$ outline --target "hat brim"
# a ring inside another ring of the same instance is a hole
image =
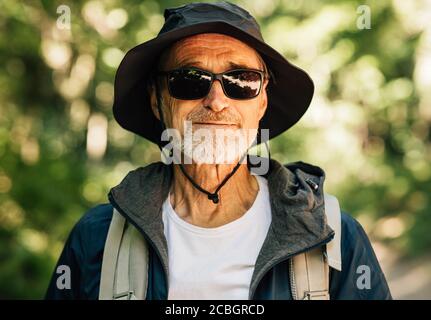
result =
[[[276,137],[294,125],[305,113],[312,99],[314,91],[313,82],[306,72],[288,62],[282,55],[265,43],[249,34],[226,22],[218,21],[190,25],[164,33],[153,39],[139,45],[128,51],[120,64],[115,77],[113,115],[118,123],[124,128],[160,145],[162,129],[161,123],[155,116],[152,111],[146,85],[148,77],[152,69],[163,50],[175,42],[185,37],[203,33],[217,33],[229,35],[247,44],[256,50],[261,55],[268,67],[272,72],[272,77],[268,85],[268,104],[266,112],[261,120],[259,129],[269,129],[269,139]]]

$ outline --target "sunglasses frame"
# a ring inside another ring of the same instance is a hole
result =
[[[195,67],[182,67],[166,71],[159,71],[158,74],[161,75],[166,75],[167,85],[169,93],[173,98],[181,100],[197,100],[205,98],[209,93],[215,80],[219,80],[223,90],[224,94],[229,98],[235,100],[250,100],[256,98],[260,94],[264,80],[267,78],[264,71],[256,69],[249,69],[245,68],[233,69],[220,73],[214,73]],[[206,75],[211,76],[211,81],[208,90],[205,95],[201,97],[190,99],[185,99],[179,98],[172,94],[169,83],[168,76],[173,72],[178,71],[182,71],[184,70],[193,70],[201,72]],[[230,73],[236,71],[250,71],[258,73],[260,76],[260,84],[259,89],[256,95],[250,98],[234,98],[228,95],[225,89],[223,81],[223,76]]]

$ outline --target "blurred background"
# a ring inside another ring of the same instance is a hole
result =
[[[373,1],[261,0],[233,1],[242,6],[259,20],[265,40],[293,62],[309,72],[315,83],[316,92],[309,110],[299,124],[270,143],[272,157],[284,163],[300,160],[320,166],[326,171],[326,192],[337,195],[344,210],[357,218],[370,236],[395,299],[431,299],[431,131],[431,1],[378,0]],[[130,170],[160,159],[159,148],[121,128],[112,117],[113,83],[116,69],[127,50],[156,36],[163,23],[163,10],[167,7],[183,5],[185,1],[137,1],[105,0],[20,1],[4,0],[0,5],[0,299],[38,299],[43,297],[57,258],[72,227],[85,212],[94,205],[107,202],[107,194]]]

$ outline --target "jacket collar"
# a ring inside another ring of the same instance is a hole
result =
[[[323,185],[325,178],[325,173],[321,168],[302,162],[294,162],[284,166],[274,159],[270,159],[270,167],[268,173],[264,176],[268,182],[272,215],[272,221],[267,235],[257,259],[250,287],[250,299],[263,275],[280,261],[316,246],[330,241],[333,236],[334,232],[327,224],[324,209],[324,198]],[[168,277],[168,251],[162,218],[162,206],[169,192],[173,175],[172,167],[160,162],[156,162],[129,172],[120,184],[110,190],[109,199],[112,204],[125,218],[139,229],[158,254],[165,272]]]

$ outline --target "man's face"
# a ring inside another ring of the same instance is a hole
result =
[[[267,99],[266,88],[268,81],[265,77],[259,96],[248,100],[236,100],[225,96],[220,81],[214,81],[210,91],[206,97],[198,100],[181,100],[171,97],[166,86],[166,78],[163,78],[162,93],[163,106],[162,110],[166,127],[176,129],[184,140],[184,132],[195,133],[200,129],[204,129],[197,132],[209,131],[214,137],[215,144],[215,133],[229,132],[233,131],[250,132],[243,129],[250,129],[257,130],[260,120],[264,114],[267,106]],[[195,67],[214,73],[221,73],[229,70],[242,68],[263,70],[263,66],[256,51],[237,39],[222,34],[208,33],[193,36],[180,40],[162,55],[160,68],[165,71],[183,67]],[[160,119],[156,105],[156,97],[153,89],[151,95],[151,102],[153,111],[157,118]],[[235,158],[246,150],[236,150]],[[191,121],[193,127],[188,127],[184,121]],[[253,141],[248,141],[247,147]],[[232,134],[226,134],[228,138]]]

